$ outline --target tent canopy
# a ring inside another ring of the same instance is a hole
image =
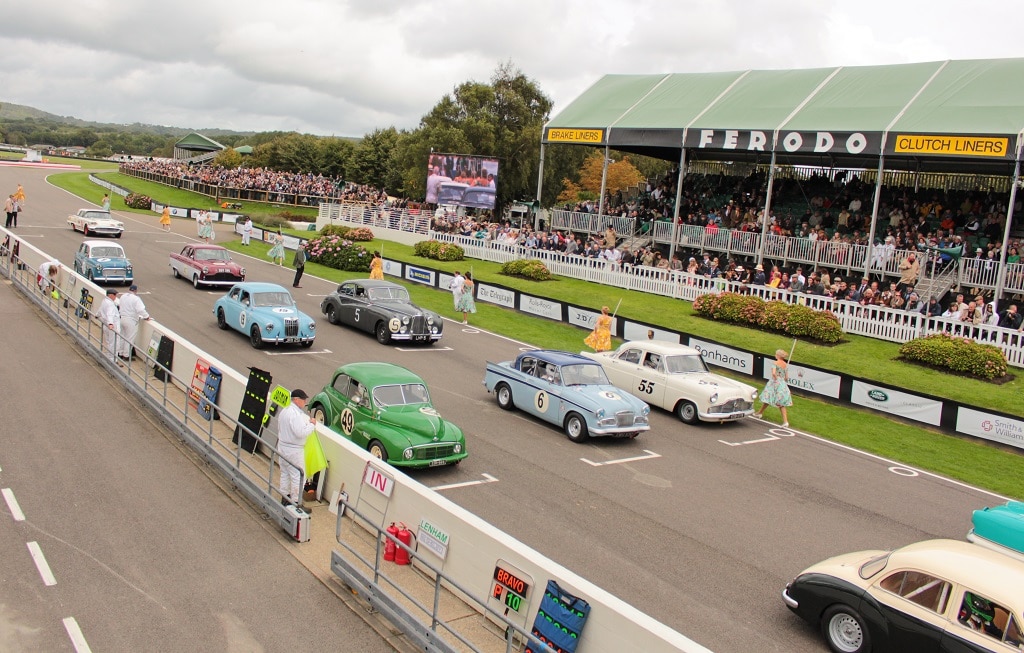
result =
[[[880,66],[645,75],[606,75],[544,125],[542,142],[603,146],[675,161],[685,145],[689,159],[768,162],[774,151],[780,164],[872,168],[878,166],[878,156],[884,153],[886,169],[1011,174],[1024,130],[1024,58],[1014,59],[950,61]]]

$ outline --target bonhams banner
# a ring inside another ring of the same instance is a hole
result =
[[[939,426],[941,421],[942,402],[869,384],[859,381],[853,381],[851,402],[856,404],[901,417]]]

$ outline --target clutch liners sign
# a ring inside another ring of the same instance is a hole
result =
[[[1009,139],[1004,137],[968,136],[950,136],[897,134],[894,141],[894,152],[902,154],[918,154],[964,156],[979,157],[1006,157],[1009,150]]]

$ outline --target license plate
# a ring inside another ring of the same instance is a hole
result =
[[[434,460],[429,463],[430,468],[431,467],[440,466],[444,466],[448,464],[447,460],[442,460],[438,459],[440,460]]]
[[[289,337],[285,338],[285,343],[294,343],[299,342],[300,339],[297,337]]]

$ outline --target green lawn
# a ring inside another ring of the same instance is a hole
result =
[[[1024,499],[1024,475],[1020,474],[1021,456],[1017,451],[945,434],[921,426],[904,423],[864,409],[840,406],[821,400],[795,396],[789,419],[796,428],[928,471],[932,471],[1018,499]],[[471,269],[475,278],[511,287],[536,295],[586,306],[615,305],[621,297],[620,315],[763,353],[790,347],[791,339],[729,325],[722,325],[696,317],[687,302],[563,278],[541,283],[500,276],[500,264],[470,260],[446,263],[414,257],[412,247],[388,241],[377,240],[366,244],[368,250],[382,250],[386,258],[411,262],[446,271]],[[847,343],[833,347],[797,343],[794,361],[848,373],[921,392],[1020,415],[1021,378],[1001,386],[955,377],[894,361],[899,345],[853,335]],[[479,302],[477,314],[470,317],[470,323],[539,347],[576,351],[582,349],[585,333],[578,328]],[[407,284],[414,302],[455,319],[451,294],[417,284]],[[150,191],[131,178],[122,178],[120,184],[175,204],[200,207],[195,193],[170,201],[179,191],[159,186]],[[311,263],[306,266],[307,273],[335,281],[366,276],[361,273],[347,273]],[[58,175],[60,185],[74,192],[94,184],[73,180],[77,173]],[[265,256],[270,246],[254,242],[244,253]],[[238,239],[220,243],[230,249],[242,252]],[[779,422],[778,412],[768,415]],[[729,374],[747,382],[751,379]]]

